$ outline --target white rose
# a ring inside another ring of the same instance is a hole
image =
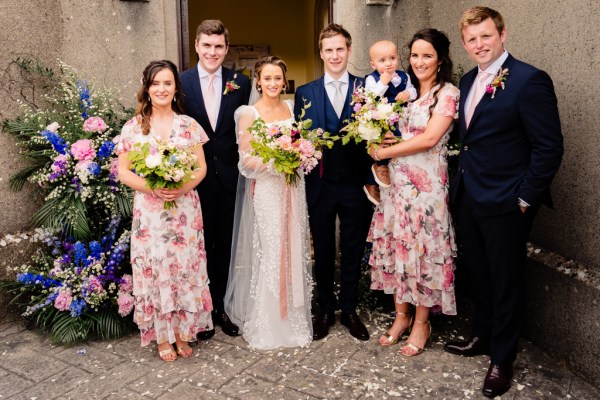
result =
[[[46,127],[46,130],[56,133],[58,129],[60,126],[58,122],[52,122],[51,124]]]
[[[360,135],[363,140],[370,141],[378,139],[380,135],[380,133],[379,129],[372,124],[359,124],[358,131]]]
[[[387,103],[379,103],[377,106],[377,110],[380,116],[385,118],[390,114],[393,112],[393,107],[391,104]]]
[[[162,164],[161,163],[162,159],[160,155],[158,154],[150,154],[145,158],[145,162],[147,167],[152,169],[157,167]]]

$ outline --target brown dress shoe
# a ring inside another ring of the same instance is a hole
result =
[[[360,340],[366,341],[370,338],[369,334],[365,326],[360,319],[356,312],[351,313],[342,313],[340,321],[344,326],[348,327],[350,334],[354,337]]]
[[[391,186],[391,181],[389,169],[388,165],[383,165],[373,164],[371,169],[374,176],[374,178],[378,185],[382,187],[387,188]]]
[[[378,185],[368,184],[367,184],[363,186],[363,189],[369,201],[377,206],[380,204],[380,190]]]
[[[485,396],[491,398],[495,398],[496,396],[500,396],[505,393],[510,389],[513,372],[512,365],[503,365],[491,364],[484,380],[482,391]]]
[[[444,351],[454,354],[469,357],[481,355],[489,355],[490,349],[489,340],[475,336],[473,336],[467,341],[463,341],[447,342],[444,346]]]

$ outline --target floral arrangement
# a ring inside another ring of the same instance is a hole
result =
[[[224,90],[223,95],[227,95],[227,94],[236,90],[240,88],[240,87],[235,81],[235,80],[237,77],[237,73],[236,73],[233,78],[232,80],[226,81]]]
[[[402,114],[401,102],[392,103],[388,103],[387,98],[378,96],[362,87],[358,87],[353,90],[351,105],[353,105],[353,118],[341,131],[349,132],[342,139],[342,143],[346,144],[352,139],[357,143],[365,140],[368,149],[373,144],[378,144],[382,142],[385,134],[389,131],[395,132],[398,128],[397,126]]]
[[[139,175],[145,178],[147,186],[152,190],[159,188],[180,188],[184,183],[188,182],[194,178],[194,172],[197,168],[197,158],[194,152],[188,147],[179,145],[173,142],[168,142],[157,139],[153,139],[150,141],[142,144],[137,142],[132,149],[128,152],[128,158],[131,162],[131,168]],[[169,209],[177,206],[175,201],[165,201],[163,205],[163,209]]]
[[[76,72],[65,64],[59,63],[60,74],[48,68],[35,67],[32,60],[21,60],[18,64],[25,72],[34,73],[44,70],[46,79],[45,86],[49,88],[43,99],[48,108],[20,102],[24,114],[11,121],[3,121],[3,130],[15,136],[21,153],[29,162],[28,166],[11,177],[10,183],[12,190],[20,190],[27,181],[35,184],[41,188],[45,196],[44,203],[33,217],[34,224],[52,231],[59,230],[67,237],[78,239],[89,239],[97,232],[101,232],[113,215],[130,216],[132,208],[132,194],[127,188],[117,182],[116,161],[112,140],[131,113],[114,100],[111,91],[92,90],[85,81],[78,78]]]
[[[16,273],[17,281],[13,290],[21,294],[14,299],[26,298],[24,316],[32,318],[37,326],[49,330],[54,340],[66,344],[85,339],[94,334],[104,338],[120,336],[128,330],[129,323],[121,318],[131,313],[134,302],[131,292],[133,287],[131,275],[123,273],[129,242],[129,231],[125,231],[117,238],[121,218],[116,217],[109,223],[106,233],[100,241],[92,241],[87,244],[79,241],[62,240],[46,231],[43,239],[49,251],[38,250],[30,262],[14,269]]]
[[[495,76],[490,83],[486,85],[486,92],[491,94],[492,99],[495,97],[496,91],[499,87],[503,90],[505,89],[505,84],[506,78],[509,74],[509,70],[507,68],[503,69],[500,68]]]
[[[276,172],[284,174],[287,185],[295,185],[300,174],[307,174],[317,165],[322,156],[323,147],[331,148],[338,137],[333,136],[319,128],[310,130],[312,123],[311,119],[302,120],[310,103],[307,103],[302,110],[299,121],[275,123],[268,125],[260,118],[256,119],[248,129],[254,139],[250,142],[253,149],[253,155],[260,157],[265,164],[271,163]]]

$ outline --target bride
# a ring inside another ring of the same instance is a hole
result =
[[[303,176],[299,178],[296,186],[287,186],[283,175],[276,172],[270,163],[263,163],[261,158],[252,155],[251,141],[253,137],[248,129],[257,118],[261,118],[268,126],[290,126],[293,122],[293,100],[279,100],[280,93],[287,85],[286,75],[287,65],[277,56],[266,56],[255,64],[256,86],[261,98],[252,106],[242,106],[235,112],[236,128],[240,160],[238,165],[241,173],[237,194],[233,242],[228,286],[225,298],[225,310],[234,323],[240,327],[244,338],[252,348],[266,350],[282,347],[306,346],[312,341],[312,330],[310,304],[311,279],[309,275],[310,267],[310,250],[307,209]]]

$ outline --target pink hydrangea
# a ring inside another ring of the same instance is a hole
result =
[[[83,130],[86,132],[95,132],[100,133],[107,129],[108,127],[106,123],[104,122],[102,118],[95,116],[89,118],[85,120],[83,126]]]
[[[72,302],[72,297],[70,293],[66,292],[59,292],[59,293],[54,302],[54,304],[55,308],[61,311],[68,311]]]
[[[134,298],[128,293],[120,292],[117,299],[117,303],[119,308],[118,312],[121,316],[125,316],[129,314],[132,310],[134,306]]]
[[[96,155],[92,141],[88,139],[83,139],[75,142],[71,147],[71,152],[74,158],[81,161],[86,161],[93,160]]]
[[[133,280],[132,276],[128,274],[124,274],[122,277],[122,281],[119,286],[120,290],[124,292],[131,292],[133,288]]]

